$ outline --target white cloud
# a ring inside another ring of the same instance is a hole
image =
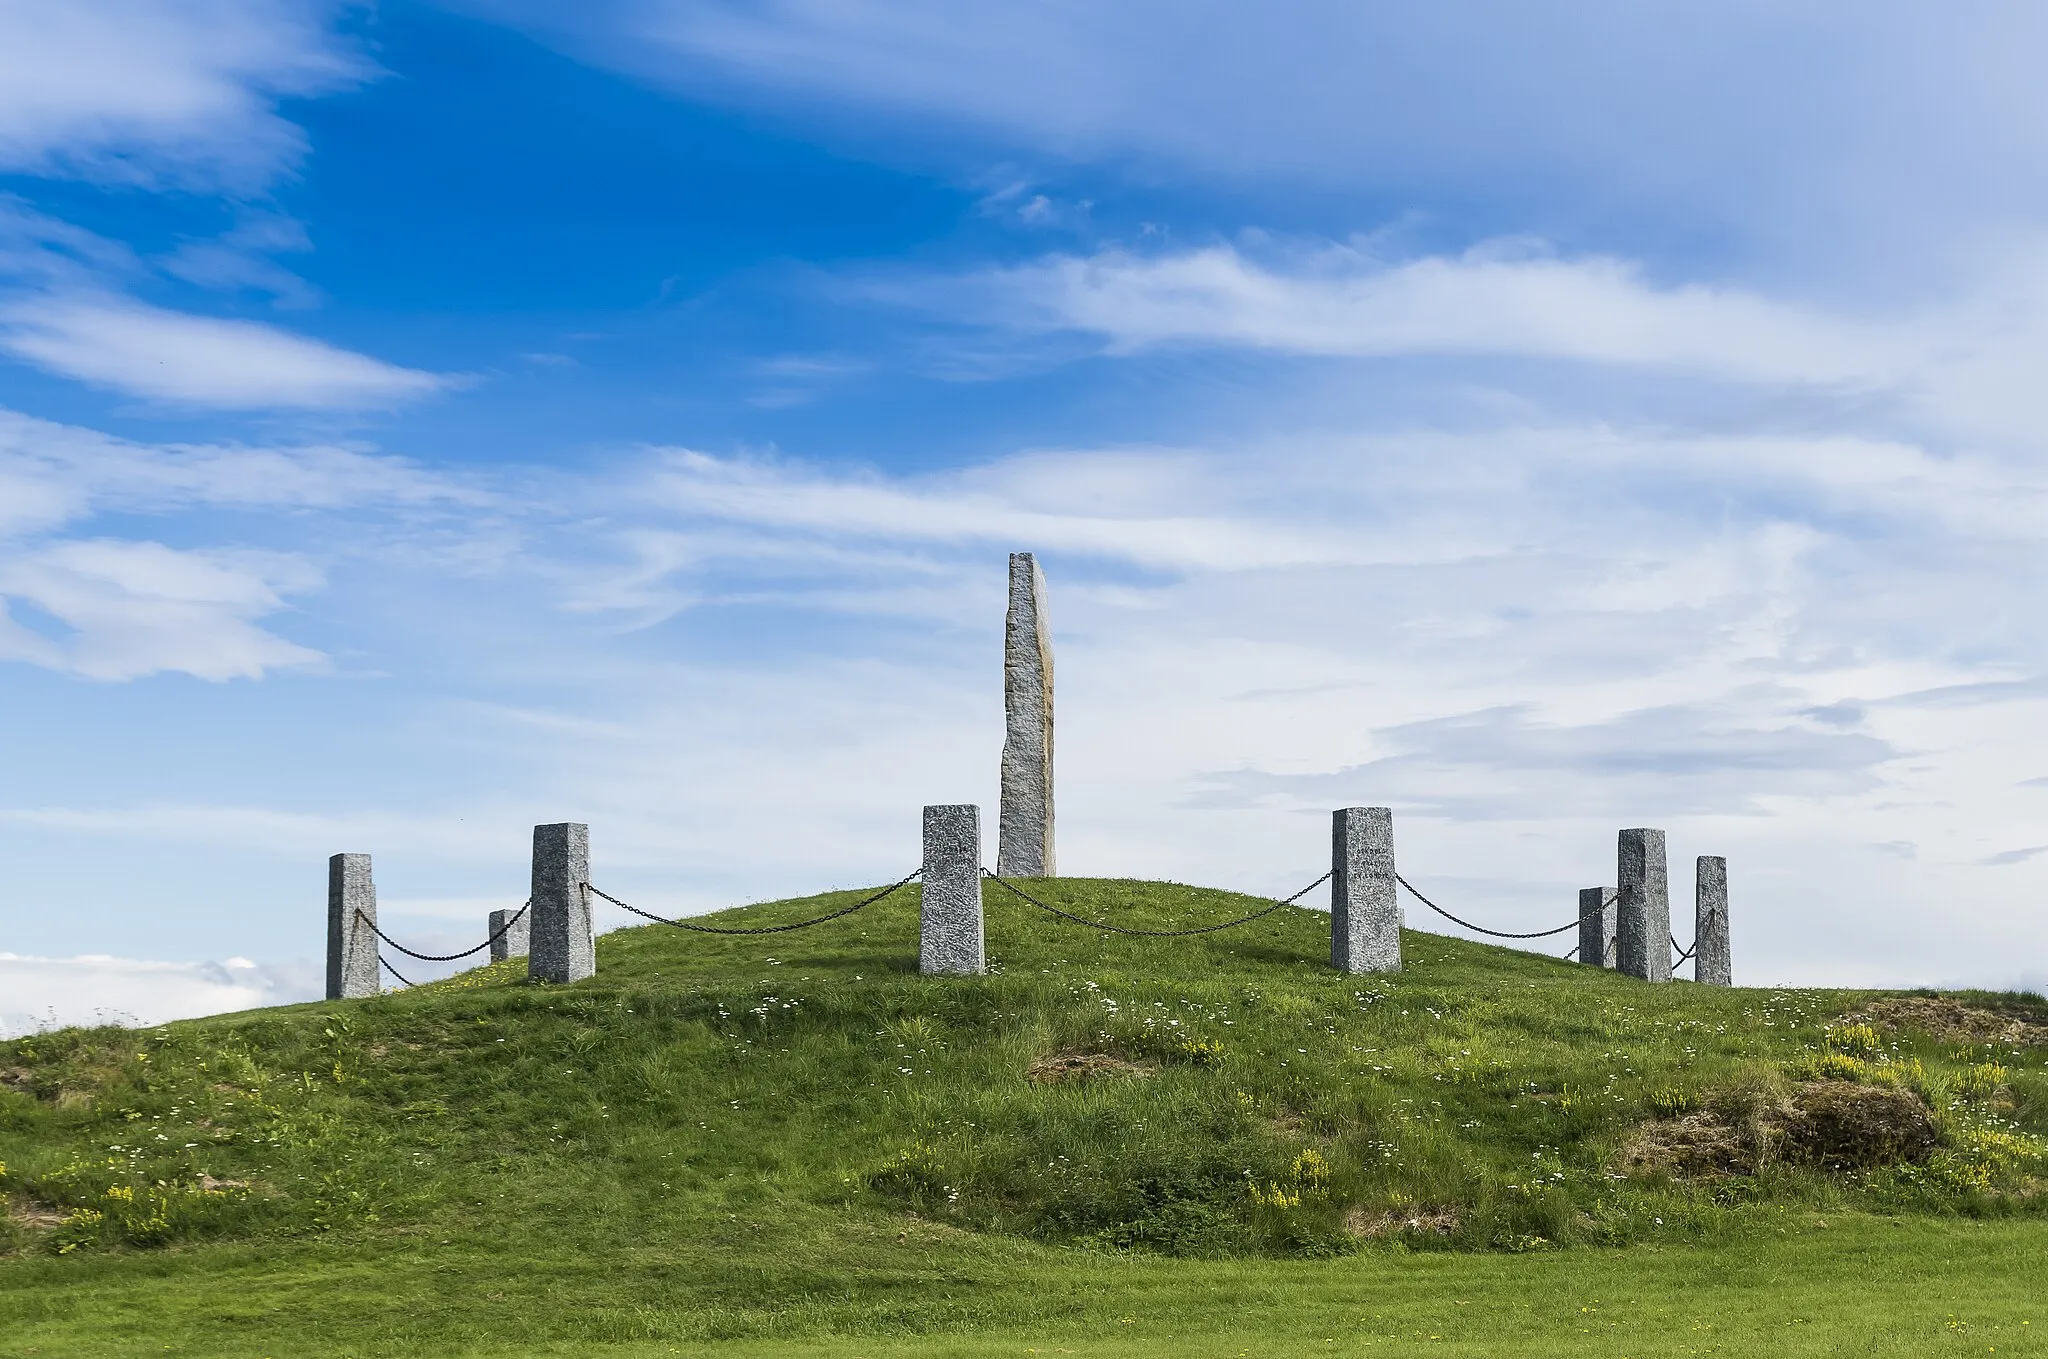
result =
[[[1140,0],[1109,6],[1066,0],[994,9],[928,0],[599,0],[569,8],[533,0],[465,0],[466,7],[516,21],[575,54],[686,93],[746,104],[873,154],[982,168],[991,144],[1052,166],[1078,159],[1141,167],[1147,175],[1240,185],[1292,181],[1449,217],[1504,208],[1507,221],[1566,221],[1603,237],[1620,225],[1690,245],[1736,238],[1748,256],[1793,257],[1815,275],[1857,270],[1883,288],[1918,282],[1931,265],[1965,259],[2014,221],[2042,222],[2048,195],[2028,171],[2048,150],[2031,61],[2048,23],[2038,7],[2004,2],[1944,13],[1825,0],[1676,7],[1608,0],[1559,8],[1493,0],[1449,6],[1362,5],[1339,0],[1282,0],[1253,8],[1211,0]]]
[[[894,877],[915,862],[918,805],[978,800],[993,818],[1004,551],[1028,546],[1046,554],[1060,667],[1062,860],[1075,873],[1141,874],[1289,892],[1318,873],[1333,801],[1396,804],[1404,862],[1457,907],[1512,928],[1550,924],[1575,889],[1611,875],[1615,824],[1666,824],[1682,893],[1685,855],[1727,852],[1741,903],[1737,961],[1746,980],[2005,980],[1986,960],[2048,943],[2031,913],[2048,861],[1984,862],[2039,842],[2037,731],[2048,730],[2048,637],[2031,602],[2048,584],[2048,470],[2035,458],[1935,453],[1908,440],[1775,432],[1704,435],[1588,422],[1362,434],[1305,427],[1206,449],[1050,449],[942,474],[894,475],[656,449],[545,487],[486,483],[478,533],[507,522],[525,548],[463,576],[415,557],[378,559],[349,582],[347,636],[374,635],[403,683],[334,694],[334,729],[314,732],[274,685],[241,691],[226,759],[262,778],[276,759],[324,771],[320,790],[261,797],[178,781],[112,798],[82,786],[0,812],[0,834],[55,881],[81,856],[156,864],[187,853],[197,894],[231,861],[238,886],[214,914],[223,952],[258,930],[297,939],[318,925],[318,862],[339,848],[374,853],[401,937],[438,952],[476,942],[463,922],[522,889],[527,827],[564,818],[590,822],[601,886],[652,910],[681,911]],[[1929,900],[1973,903],[1930,947],[1921,928]],[[321,477],[288,462],[283,504],[315,504]]]
[[[445,390],[457,381],[449,376],[400,367],[261,323],[200,316],[158,308],[103,293],[22,297],[0,308],[0,348],[59,375],[164,402],[219,409],[287,408],[329,410],[389,407]]]
[[[219,551],[180,551],[153,542],[69,541],[0,560],[0,602],[18,609],[26,604],[62,626],[43,631],[0,612],[0,659],[19,660],[97,680],[125,680],[171,670],[211,680],[260,677],[271,670],[316,665],[326,660],[318,651],[287,641],[257,626],[255,620],[285,608],[283,594],[314,588],[320,577],[302,562],[282,555]]]
[[[96,537],[65,539],[50,535],[99,513],[146,514],[165,519],[200,509],[324,511],[477,509],[492,498],[479,487],[429,473],[405,460],[334,446],[270,448],[223,445],[148,445],[0,409],[0,656],[95,679],[129,679],[172,670],[214,680],[254,677],[279,669],[325,665],[323,653],[267,632],[258,621],[285,609],[287,597],[320,587],[322,572],[297,553],[228,548],[187,547]]]
[[[299,812],[273,807],[187,804],[172,805],[75,807],[49,806],[0,808],[0,823],[45,831],[110,836],[141,841],[198,843],[213,847],[260,844],[271,850],[319,861],[334,852],[354,852],[369,846],[471,863],[500,856],[524,842],[518,824],[526,809],[477,807],[468,813],[432,817],[390,810],[354,812]]]
[[[268,256],[277,252],[306,252],[313,247],[303,224],[280,215],[249,213],[231,230],[213,239],[189,239],[156,262],[165,273],[206,288],[222,291],[245,289],[272,295],[280,307],[300,308],[314,306],[321,298],[318,290]]]
[[[1976,274],[1935,303],[1834,311],[1730,285],[1659,284],[1633,262],[1602,256],[1563,258],[1527,241],[1495,242],[1463,253],[1388,261],[1356,245],[1213,247],[1141,255],[1114,248],[1088,257],[1056,256],[961,277],[873,278],[851,285],[849,294],[1023,335],[1068,332],[1096,337],[1103,353],[1123,356],[1161,347],[1210,347],[1339,360],[1427,357],[1450,363],[1501,358],[1544,360],[1653,372],[1689,380],[1791,388],[1839,428],[1937,429],[1950,438],[2032,448],[2048,420],[2037,377],[2048,356],[2048,235],[1982,256]],[[1568,384],[1523,381],[1500,398],[1511,403],[1570,400]],[[1373,370],[1354,367],[1340,380],[1358,381]]]
[[[1265,266],[1226,246],[1146,258],[1115,251],[1090,258],[1057,257],[975,280],[990,292],[999,317],[1021,325],[1084,330],[1102,335],[1122,350],[1173,342],[1226,344],[1319,356],[1372,357],[1409,354],[1528,355],[1603,363],[1669,367],[1733,378],[1828,383],[1872,381],[1895,370],[1896,359],[1872,332],[1738,291],[1697,286],[1657,288],[1632,264],[1611,258],[1561,259],[1495,248],[1386,265],[1350,247],[1326,247],[1283,268]]]
[[[481,486],[429,471],[406,459],[330,445],[256,447],[227,444],[145,444],[0,408],[0,539],[30,531],[51,529],[101,509],[158,514],[197,507],[341,509],[368,506],[487,505],[492,497]]]
[[[737,522],[788,532],[953,546],[1030,541],[1048,548],[1177,569],[1246,569],[1356,558],[1361,550],[1315,530],[1259,522],[1241,514],[1089,513],[1071,505],[1042,510],[998,489],[980,487],[973,476],[941,476],[920,483],[827,474],[801,465],[715,457],[688,450],[663,450],[661,462],[646,475],[644,492],[678,513]]]
[[[277,101],[345,90],[373,76],[375,68],[327,26],[341,6],[321,0],[187,0],[173,6],[144,0],[69,0],[56,4],[10,0],[0,6],[0,167],[15,172],[246,191],[259,188],[294,166],[307,148],[304,133],[276,111]]]
[[[319,999],[322,983],[311,964],[261,965],[246,959],[191,963],[136,960],[99,955],[55,958],[0,952],[0,1038],[16,1037],[60,1026],[113,1024],[148,1026],[178,1019]]]

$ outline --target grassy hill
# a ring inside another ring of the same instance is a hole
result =
[[[2048,1206],[2048,1007],[2028,998],[1657,987],[1539,956],[1410,931],[1401,975],[1352,979],[1327,969],[1328,916],[1291,907],[1236,931],[1172,940],[1099,934],[989,893],[989,977],[918,977],[914,890],[804,933],[727,940],[653,926],[602,937],[597,978],[568,987],[526,986],[521,961],[378,999],[260,1011],[139,1031],[76,1029],[0,1044],[0,1187],[10,1206],[0,1257],[0,1355],[707,1353],[1350,1353],[1354,1350],[1579,1353],[1592,1336],[1617,1353],[1924,1353],[1935,1343],[2032,1354]],[[1155,929],[1225,920],[1259,904],[1232,894],[1173,885],[1065,879],[1043,885],[1047,898],[1077,914]],[[777,924],[856,900],[851,892],[730,912],[717,923]]]

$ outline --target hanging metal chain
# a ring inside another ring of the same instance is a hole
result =
[[[421,961],[440,962],[458,961],[467,958],[485,950],[504,936],[530,909],[531,903],[531,898],[497,930],[490,934],[483,943],[457,954],[447,955],[428,955],[414,951],[385,935],[373,919],[358,908],[356,912],[357,918],[370,927],[380,940],[407,956]]]
[[[878,892],[852,905],[805,921],[784,925],[750,928],[723,928],[700,925],[657,915],[630,905],[588,883],[582,884],[585,889],[612,904],[651,921],[698,933],[734,936],[764,935],[804,929],[849,915],[881,900],[921,876],[921,868]]]
[[[984,876],[1015,896],[1054,915],[1075,923],[1105,932],[1146,937],[1184,937],[1222,931],[1255,921],[1299,900],[1317,887],[1329,881],[1332,875],[1327,873],[1293,895],[1249,915],[1219,924],[1183,930],[1146,930],[1126,928],[1086,919],[1039,900],[1018,888],[1009,881],[983,868]]]
[[[404,977],[379,953],[379,962],[390,975],[409,989],[418,985]]]
[[[1603,915],[1608,904],[1604,902],[1599,908],[1583,913],[1571,922],[1552,929],[1523,933],[1502,932],[1477,925],[1451,914],[1422,894],[1397,873],[1396,882],[1427,907],[1455,923],[1479,933],[1505,939],[1538,939],[1560,934],[1577,927],[1587,920]]]
[[[1667,936],[1670,938],[1671,946],[1677,955],[1672,964],[1674,968],[1680,964],[1695,957],[1698,945],[1697,939],[1694,945],[1689,948],[1681,948],[1674,936]]]

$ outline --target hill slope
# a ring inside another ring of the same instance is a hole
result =
[[[72,1030],[0,1045],[0,1183],[11,1199],[2,1307],[61,1308],[47,1286],[169,1267],[201,1270],[311,1250],[331,1270],[430,1285],[439,1242],[469,1290],[493,1252],[528,1281],[542,1258],[588,1338],[593,1317],[620,1316],[619,1336],[663,1333],[640,1298],[671,1295],[678,1260],[695,1273],[686,1334],[775,1329],[763,1316],[919,1317],[944,1325],[946,1259],[1042,1263],[1045,1246],[1244,1260],[1436,1249],[1526,1252],[1564,1246],[1761,1240],[1829,1213],[2032,1218],[2041,1211],[2048,1090],[2041,1015],[2022,997],[1973,997],[1974,1009],[1834,992],[1658,987],[1542,957],[1411,931],[1404,973],[1361,980],[1327,969],[1328,916],[1292,907],[1235,931],[1178,940],[1106,935],[989,893],[990,977],[918,977],[914,891],[797,934],[726,940],[654,926],[604,936],[598,978],[569,987],[527,987],[519,961],[373,1000],[254,1012],[142,1031]],[[1067,879],[1043,884],[1049,899],[1078,914],[1156,929],[1227,920],[1260,902],[1178,885]],[[727,913],[718,923],[776,924],[857,900],[851,892]],[[493,1314],[489,1293],[416,1304],[414,1325]],[[48,1338],[93,1330],[50,1312]]]

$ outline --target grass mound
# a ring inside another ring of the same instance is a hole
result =
[[[19,1248],[74,1249],[459,1218],[517,1220],[548,1204],[588,1203],[652,1229],[774,1200],[857,1214],[900,1209],[972,1230],[1174,1252],[1325,1253],[1348,1249],[1347,1217],[1399,1218],[1420,1203],[1458,1223],[1423,1238],[1472,1247],[1632,1240],[1726,1230],[1728,1213],[1761,1202],[1863,1203],[1927,1211],[2015,1211],[2037,1205],[2048,1092],[2029,1049],[1972,1047],[1836,1021],[1864,997],[1647,985],[1539,956],[1411,932],[1404,973],[1360,979],[1326,969],[1327,916],[1293,908],[1231,934],[1161,940],[1105,935],[991,900],[993,975],[965,980],[916,977],[913,903],[904,899],[807,934],[732,941],[649,927],[604,937],[599,978],[567,989],[524,986],[517,961],[378,1000],[253,1013],[150,1031],[66,1031],[9,1044],[0,1125]],[[1174,885],[1057,880],[1044,889],[1076,913],[1172,929],[1244,912],[1246,899]],[[1739,1196],[1689,1185],[1702,1163],[1753,1181]],[[745,911],[767,924],[841,904],[831,896]],[[1646,1150],[1664,1124],[1686,1131],[1663,1157]],[[1997,1039],[2030,1033],[2007,1000]],[[1879,1000],[1876,1012],[1908,1023],[1922,1011]]]
[[[1410,931],[1403,973],[1357,979],[1328,970],[1328,916],[1292,907],[1225,934],[1154,940],[1088,931],[990,893],[988,977],[916,976],[916,905],[909,893],[803,934],[726,940],[651,926],[602,937],[598,977],[569,987],[527,986],[519,960],[381,998],[253,1012],[144,1030],[68,1030],[0,1044],[0,1247],[22,1261],[346,1241],[369,1257],[456,1241],[501,1241],[613,1263],[690,1250],[795,1297],[839,1296],[890,1241],[1011,1242],[1208,1258],[1315,1257],[1386,1249],[1530,1251],[1578,1243],[1724,1241],[1779,1231],[1792,1213],[2031,1216],[2048,1207],[2048,1086],[2040,1005],[2023,997],[1965,997],[2004,1026],[1965,1041],[1867,993],[1656,987],[1546,957]],[[1183,928],[1246,913],[1255,900],[1172,884],[1061,879],[1034,888],[1074,914],[1150,928]],[[778,924],[857,901],[852,891],[729,912],[725,923]],[[603,1282],[622,1289],[640,1266],[623,1262]]]

